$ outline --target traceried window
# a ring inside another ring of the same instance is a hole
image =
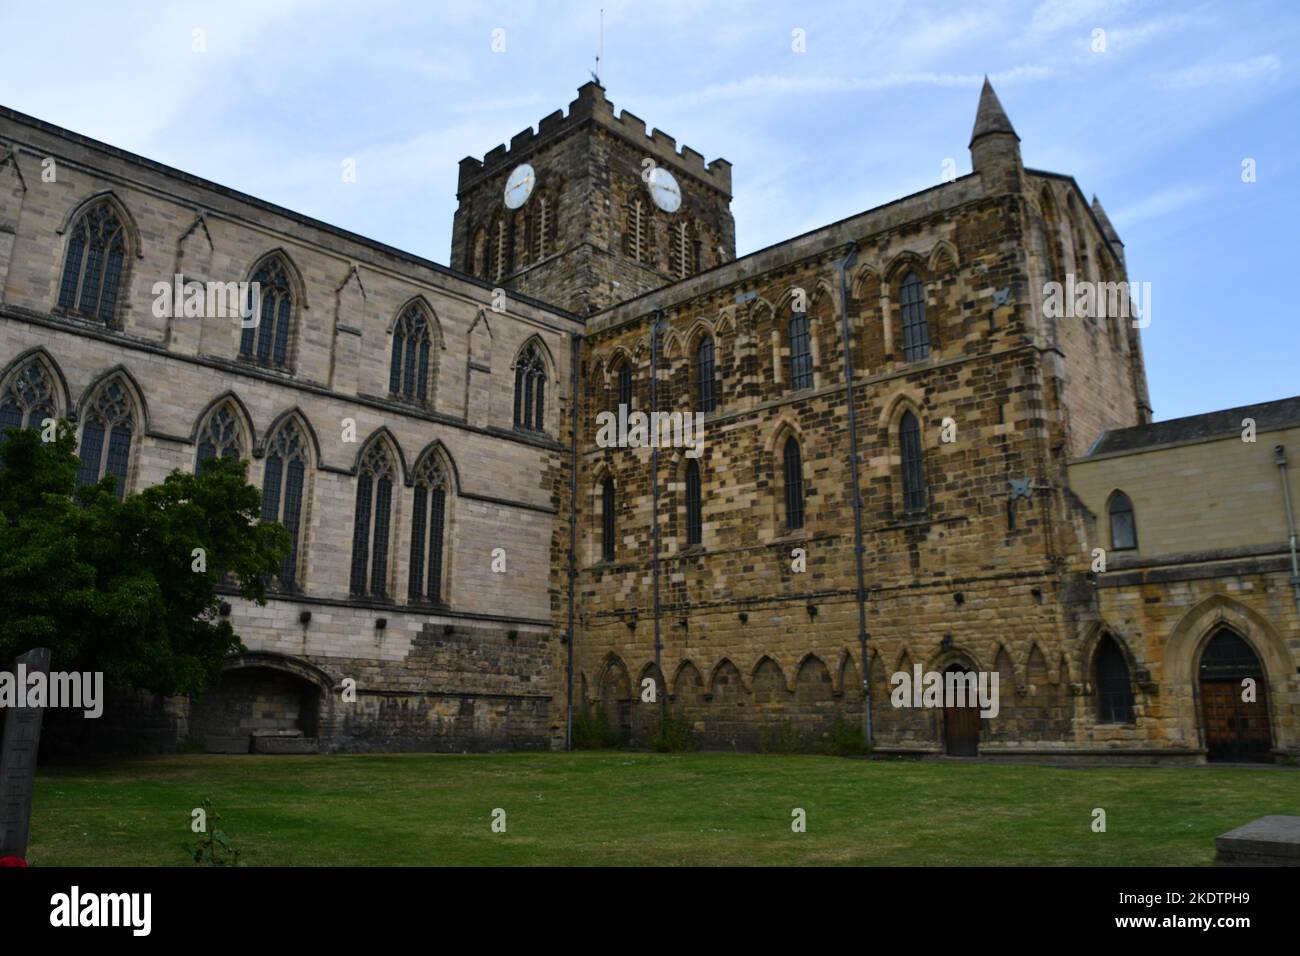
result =
[[[395,470],[392,456],[385,441],[373,441],[365,451],[358,470],[350,589],[355,597],[387,598],[391,512]]]
[[[699,462],[695,459],[688,459],[686,464],[685,485],[686,521],[687,546],[702,544],[702,492]]]
[[[905,411],[899,422],[899,435],[904,514],[911,516],[923,514],[927,506],[923,455],[919,422],[911,411]]]
[[[118,379],[113,379],[100,389],[84,415],[79,450],[81,464],[77,479],[79,486],[94,485],[107,474],[116,477],[115,492],[119,500],[124,498],[129,467],[132,439],[134,431],[133,406],[127,387]]]
[[[306,441],[302,431],[292,419],[280,426],[267,443],[265,461],[261,518],[265,521],[279,521],[288,531],[291,538],[291,550],[282,563],[280,573],[274,585],[281,591],[293,591],[297,589],[306,478],[309,459]]]
[[[83,213],[71,228],[57,306],[61,309],[110,324],[114,322],[125,263],[127,246],[125,230],[111,203],[105,200],[97,203]]]
[[[615,516],[616,506],[616,492],[613,477],[607,475],[602,482],[602,534],[601,538],[602,560],[608,562],[614,561],[616,553],[616,520]]]
[[[276,367],[284,367],[288,361],[288,348],[293,306],[293,296],[286,267],[280,256],[274,256],[261,264],[249,280],[255,284],[256,295],[250,290],[250,307],[256,311],[260,300],[257,324],[243,329],[241,335],[240,356],[246,360]]]
[[[11,378],[0,398],[0,441],[5,440],[7,428],[42,428],[44,420],[57,418],[54,383],[46,366],[38,360],[32,359]]]
[[[790,372],[791,387],[796,390],[811,388],[813,384],[813,370],[810,343],[809,321],[806,313],[798,312],[791,316],[789,326]]]
[[[803,528],[805,517],[805,506],[800,445],[794,435],[786,439],[783,450],[783,467],[786,529],[792,531]]]
[[[447,494],[449,485],[446,473],[439,461],[433,454],[428,454],[417,471],[415,482],[408,591],[410,603],[444,604],[445,600],[443,584]]]
[[[402,314],[394,327],[390,371],[389,391],[392,396],[425,404],[429,401],[433,343],[430,326],[426,313],[418,304],[412,303]]]
[[[1133,708],[1134,703],[1129,669],[1123,653],[1112,637],[1107,635],[1102,638],[1096,654],[1095,676],[1098,719],[1100,723],[1132,723],[1134,719]]]
[[[1108,510],[1112,550],[1125,550],[1137,548],[1136,526],[1133,506],[1128,496],[1123,491],[1116,491],[1111,497]]]
[[[713,338],[705,334],[697,343],[694,356],[694,377],[696,390],[697,410],[706,414],[714,412],[716,405],[715,350]]]
[[[242,435],[238,417],[233,407],[228,403],[223,403],[211,413],[200,432],[197,450],[197,464],[218,457],[240,458],[243,453]]]
[[[926,315],[924,286],[914,272],[909,272],[903,279],[900,290],[900,299],[904,360],[909,361],[919,360],[928,357],[930,350],[930,342]]]
[[[544,431],[544,423],[546,367],[536,343],[530,343],[520,354],[515,363],[515,383],[514,424],[516,428],[539,432]]]

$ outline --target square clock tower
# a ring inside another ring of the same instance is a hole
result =
[[[487,154],[482,161],[469,157],[461,160],[451,258],[452,268],[585,316],[732,260],[735,256],[734,222],[730,211],[732,166],[722,158],[705,164],[703,156],[656,129],[648,135],[644,121],[623,110],[617,118],[600,85],[592,81],[581,87],[566,116],[558,111]]]

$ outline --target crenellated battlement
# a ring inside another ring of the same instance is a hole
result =
[[[684,173],[731,197],[731,163],[721,158],[706,163],[703,155],[688,146],[678,148],[675,138],[658,129],[647,131],[645,121],[625,110],[616,115],[613,104],[605,98],[604,89],[592,80],[578,88],[578,98],[570,103],[567,116],[560,109],[543,118],[536,129],[529,127],[512,137],[508,146],[502,144],[489,151],[481,161],[473,157],[465,157],[459,164],[458,192],[462,193],[486,177],[496,174],[503,168],[522,162],[538,146],[589,122],[593,122],[628,141],[674,171]]]

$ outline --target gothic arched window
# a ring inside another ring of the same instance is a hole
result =
[[[353,596],[387,597],[388,564],[392,498],[395,470],[392,456],[385,441],[373,441],[363,454],[358,471],[350,589]]]
[[[544,431],[544,422],[546,367],[536,343],[530,343],[520,354],[515,363],[515,374],[514,424],[516,428],[539,432]]]
[[[1136,526],[1133,506],[1128,496],[1123,491],[1115,491],[1111,497],[1108,508],[1108,512],[1112,550],[1125,550],[1137,548]]]
[[[633,402],[633,375],[630,363],[625,359],[620,361],[615,370],[616,406],[626,406],[630,412]]]
[[[408,591],[411,603],[445,604],[443,585],[447,490],[449,486],[446,473],[435,455],[429,453],[416,471]]]
[[[430,326],[426,313],[418,304],[412,303],[402,314],[394,327],[391,358],[389,391],[392,396],[423,403],[429,400],[433,344]]]
[[[601,548],[602,561],[612,562],[616,555],[616,488],[612,476],[606,475],[602,483],[601,517],[602,521]]]
[[[695,459],[688,459],[686,464],[685,485],[686,520],[686,530],[687,546],[702,544],[702,489],[699,462]]]
[[[806,313],[796,312],[791,317],[789,325],[790,374],[791,387],[796,390],[813,387],[813,372],[810,342],[809,321]]]
[[[902,479],[904,514],[915,515],[924,513],[927,507],[923,455],[919,423],[912,411],[906,411],[900,419],[899,430],[900,455]]]
[[[1098,719],[1100,723],[1132,723],[1134,719],[1133,708],[1134,702],[1128,666],[1122,651],[1112,637],[1106,635],[1102,639],[1096,653],[1095,676]]]
[[[706,414],[714,412],[716,405],[715,352],[713,339],[706,335],[701,337],[696,347],[694,357],[694,376],[696,388],[697,410]]]
[[[263,521],[279,521],[291,535],[291,550],[283,561],[276,585],[279,590],[294,591],[297,587],[306,476],[309,459],[307,444],[302,431],[291,419],[280,426],[267,442],[264,473],[261,517]]]
[[[111,203],[106,200],[97,203],[83,213],[71,228],[58,300],[59,308],[99,320],[111,325],[114,321],[126,256],[127,244],[125,230]]]
[[[909,272],[901,282],[900,297],[904,360],[909,361],[924,359],[929,355],[930,345],[923,284],[915,273]]]
[[[804,494],[800,444],[794,436],[790,436],[785,442],[783,452],[783,466],[785,509],[785,522],[787,530],[798,530],[804,526]]]
[[[240,356],[247,360],[282,368],[287,364],[290,326],[292,320],[293,296],[286,266],[280,256],[273,256],[262,263],[253,274],[251,280],[256,291],[250,290],[250,306],[257,316],[257,324],[241,330]]]
[[[119,379],[114,379],[101,388],[84,414],[79,452],[81,463],[77,478],[78,486],[94,485],[107,474],[116,477],[115,494],[121,500],[125,495],[134,426],[133,404],[127,386]]]
[[[57,418],[54,383],[49,371],[43,362],[33,358],[15,374],[11,377],[0,398],[0,441],[4,441],[6,428],[41,428],[45,420]]]
[[[241,458],[243,451],[242,432],[237,414],[231,404],[226,402],[217,407],[209,416],[204,425],[200,430],[197,451],[197,464],[216,457],[224,457]]]

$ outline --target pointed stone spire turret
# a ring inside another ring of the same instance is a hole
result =
[[[970,143],[973,170],[984,180],[987,189],[993,192],[1021,192],[1023,187],[1023,165],[1020,154],[1019,139],[986,75],[985,77]]]
[[[1018,143],[1019,139],[986,74],[984,80],[970,143],[972,147],[981,136],[996,133],[1006,133],[1014,137]]]

